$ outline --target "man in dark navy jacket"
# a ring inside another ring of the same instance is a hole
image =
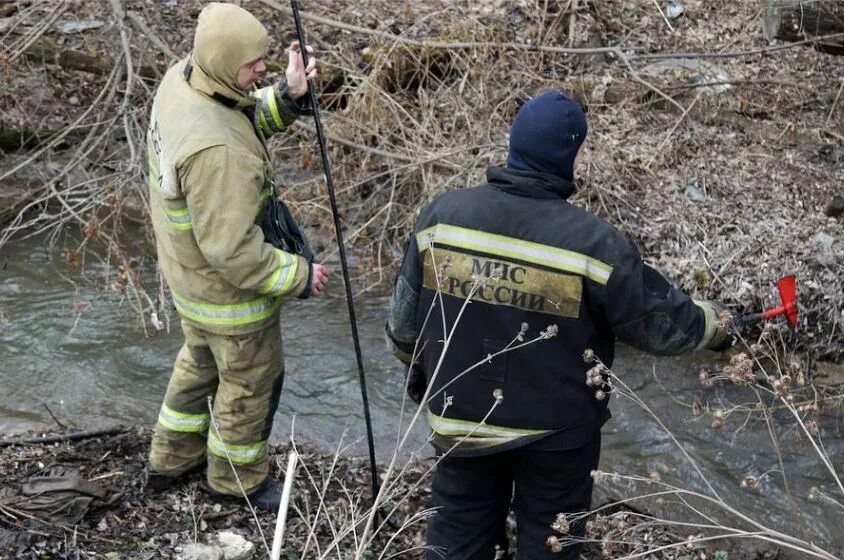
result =
[[[569,546],[557,554],[545,543],[558,513],[588,511],[592,492],[590,472],[598,466],[601,426],[610,416],[605,393],[586,383],[586,371],[592,366],[582,358],[588,349],[608,367],[613,363],[615,339],[657,355],[674,355],[705,348],[721,350],[731,345],[724,308],[717,302],[693,301],[642,260],[634,244],[606,221],[566,201],[573,191],[574,161],[587,133],[586,119],[577,103],[555,90],[530,100],[519,110],[511,129],[507,167],[489,167],[486,185],[439,194],[421,213],[395,284],[387,330],[398,356],[412,368],[411,389],[427,403],[434,444],[444,457],[437,467],[432,484],[434,506],[440,508],[428,527],[429,558],[491,560],[505,543],[504,526],[511,506],[516,514],[519,559],[577,558],[579,546]],[[583,534],[583,524],[575,524],[572,534]]]

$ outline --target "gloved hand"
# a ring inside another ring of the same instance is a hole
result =
[[[707,349],[718,352],[726,351],[734,345],[736,341],[734,334],[733,323],[733,314],[723,303],[716,301],[710,300],[703,303],[710,306],[716,316],[715,323],[715,331],[712,337],[706,346]]]
[[[408,374],[407,393],[411,400],[418,405],[420,404],[427,388],[427,381],[425,373],[421,366],[415,363],[411,367]]]

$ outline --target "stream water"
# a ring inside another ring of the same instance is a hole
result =
[[[54,426],[46,405],[63,423],[83,427],[117,424],[153,425],[166,387],[173,358],[182,342],[175,314],[171,332],[144,337],[133,309],[115,298],[72,282],[60,245],[50,248],[42,238],[12,243],[0,252],[0,429],[5,434]],[[700,367],[718,368],[718,357],[708,352],[680,358],[655,358],[621,347],[615,369],[659,417],[697,461],[717,492],[747,515],[795,536],[801,536],[801,525],[782,486],[779,463],[764,419],[733,414],[720,431],[710,427],[711,417],[694,418],[689,405],[697,393],[714,407],[728,408],[749,400],[748,393],[731,388],[700,390],[696,377]],[[282,309],[287,375],[272,440],[288,439],[295,414],[295,438],[332,451],[345,431],[344,441],[351,444],[346,453],[364,455],[366,448],[357,373],[339,273],[325,298],[289,304]],[[664,481],[702,492],[706,488],[663,429],[646,411],[623,398],[612,400],[613,418],[604,428],[602,470],[630,474],[659,473]],[[379,460],[386,461],[395,445],[403,382],[402,369],[386,347],[383,330],[387,300],[382,296],[363,295],[356,302]],[[844,502],[831,477],[805,438],[800,438],[792,422],[778,421],[775,425],[791,490],[812,540],[842,554],[844,550],[844,508],[824,500],[810,501],[806,498],[813,485]],[[821,426],[827,453],[839,472],[844,472],[844,428],[835,417],[826,416]],[[423,448],[422,457],[432,455],[425,445],[425,426],[416,426],[409,449]],[[739,489],[742,478],[769,472],[755,492]],[[616,496],[625,489],[622,484],[608,488]]]

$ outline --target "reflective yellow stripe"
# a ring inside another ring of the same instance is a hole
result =
[[[209,451],[215,455],[224,459],[229,459],[236,464],[243,464],[256,462],[264,457],[266,453],[267,441],[263,440],[253,444],[239,445],[226,444],[220,440],[216,433],[212,430],[208,434],[207,444]]]
[[[160,170],[156,159],[155,158],[153,153],[149,153],[148,160],[149,168],[151,175],[158,177],[160,174]]]
[[[490,233],[483,232],[446,224],[439,224],[417,233],[417,242],[420,252],[424,252],[434,243],[472,250],[503,257],[507,257],[550,267],[555,269],[578,274],[588,278],[602,285],[606,284],[613,270],[612,266],[586,255],[537,243]]]
[[[268,296],[240,304],[225,305],[196,302],[187,299],[173,292],[174,302],[179,313],[184,317],[197,322],[210,325],[243,325],[261,321],[270,317],[277,311],[281,303],[279,298]]]
[[[500,427],[468,421],[446,418],[435,414],[429,411],[428,416],[429,427],[436,433],[445,436],[466,436],[470,435],[476,438],[505,438],[514,439],[519,437],[535,435],[551,432],[548,430],[535,430]]]
[[[180,432],[203,432],[207,430],[210,419],[210,414],[191,414],[178,412],[168,407],[166,404],[163,404],[159,414],[158,421],[160,424],[173,431]]]
[[[299,259],[293,255],[275,248],[275,251],[279,258],[279,264],[272,276],[268,280],[261,289],[260,293],[276,296],[282,295],[288,292],[291,288],[297,272]]]
[[[715,333],[717,321],[718,319],[716,311],[712,305],[705,301],[693,300],[694,304],[703,311],[705,322],[705,328],[703,337],[694,350],[699,350],[705,348],[712,339]]]
[[[172,209],[165,206],[164,209],[165,215],[171,226],[178,230],[188,230],[192,229],[192,223],[190,213],[188,208]]]
[[[272,130],[271,130],[264,114],[264,112],[260,107],[258,110],[259,123],[262,131],[266,137],[272,134]]]
[[[275,89],[275,87],[269,87],[265,99],[268,105],[277,132],[284,130],[284,123],[279,113]]]

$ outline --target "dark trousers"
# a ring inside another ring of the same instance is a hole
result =
[[[485,456],[465,458],[445,457],[436,468],[432,484],[432,501],[438,512],[428,523],[427,544],[435,548],[427,553],[427,560],[494,560],[496,547],[507,551],[505,524],[511,506],[515,514],[517,525],[517,560],[560,560],[577,559],[581,546],[569,546],[554,554],[545,542],[553,534],[562,537],[550,528],[559,513],[585,512],[590,509],[593,481],[589,473],[598,467],[600,448],[600,433],[582,448],[561,451],[534,449],[530,446]],[[584,523],[572,527],[571,534],[583,535]]]

